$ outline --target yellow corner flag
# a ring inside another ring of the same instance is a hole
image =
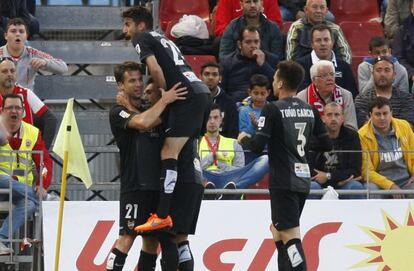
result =
[[[67,162],[67,172],[62,172],[62,174],[70,174],[77,177],[81,179],[87,188],[88,188],[92,185],[92,181],[86,157],[73,110],[73,105],[74,99],[72,98],[68,100],[66,109],[64,114],[63,119],[58,132],[53,149],[53,152],[57,154],[61,159],[64,159],[64,154],[67,150],[69,158]]]

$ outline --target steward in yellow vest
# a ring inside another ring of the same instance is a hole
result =
[[[19,130],[23,131],[22,143],[16,153],[12,148],[8,142],[6,145],[0,147],[0,175],[5,175],[12,176],[19,181],[28,185],[28,186],[32,186],[33,182],[33,172],[32,174],[33,163],[32,154],[29,152],[32,151],[34,146],[37,141],[39,134],[39,129],[27,123],[22,122],[22,128]]]

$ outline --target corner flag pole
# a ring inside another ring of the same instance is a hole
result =
[[[71,129],[71,118],[72,114],[69,114],[69,119],[68,124],[66,127],[66,131],[64,139],[64,151],[63,166],[61,180],[61,189],[59,209],[58,222],[58,226],[56,243],[55,266],[54,270],[59,271],[59,265],[60,251],[61,241],[62,225],[64,206],[65,196],[66,192],[67,174],[67,167],[69,159],[69,154],[68,150],[69,142],[69,136]]]

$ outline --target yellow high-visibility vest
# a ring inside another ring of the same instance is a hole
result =
[[[231,165],[233,164],[234,156],[235,158],[234,143],[235,139],[231,138],[228,138],[220,135],[219,134],[220,140],[218,148],[216,155],[217,160],[226,164]],[[211,151],[205,138],[206,137],[202,137],[199,148],[199,155],[201,159],[208,155]],[[214,163],[205,170],[209,171],[218,171],[219,169]]]
[[[19,181],[28,185],[28,186],[32,186],[33,180],[34,179],[32,171],[33,161],[31,153],[18,153],[8,152],[13,150],[9,144],[0,147],[0,175],[16,176]],[[39,133],[39,129],[30,124],[22,121],[23,134],[22,141],[20,146],[19,151],[32,151],[36,142],[38,138]]]

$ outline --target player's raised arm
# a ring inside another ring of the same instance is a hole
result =
[[[148,56],[145,60],[146,64],[153,79],[158,88],[166,89],[167,87],[165,77],[163,72],[155,57],[156,56],[151,55],[153,56]]]
[[[128,123],[128,127],[131,128],[141,130],[146,130],[155,127],[161,123],[160,116],[167,106],[167,105],[176,101],[177,100],[184,100],[185,96],[188,92],[185,87],[179,87],[182,83],[177,83],[168,91],[162,90],[162,95],[159,101],[155,103],[152,107],[142,113],[136,115],[132,117]]]

